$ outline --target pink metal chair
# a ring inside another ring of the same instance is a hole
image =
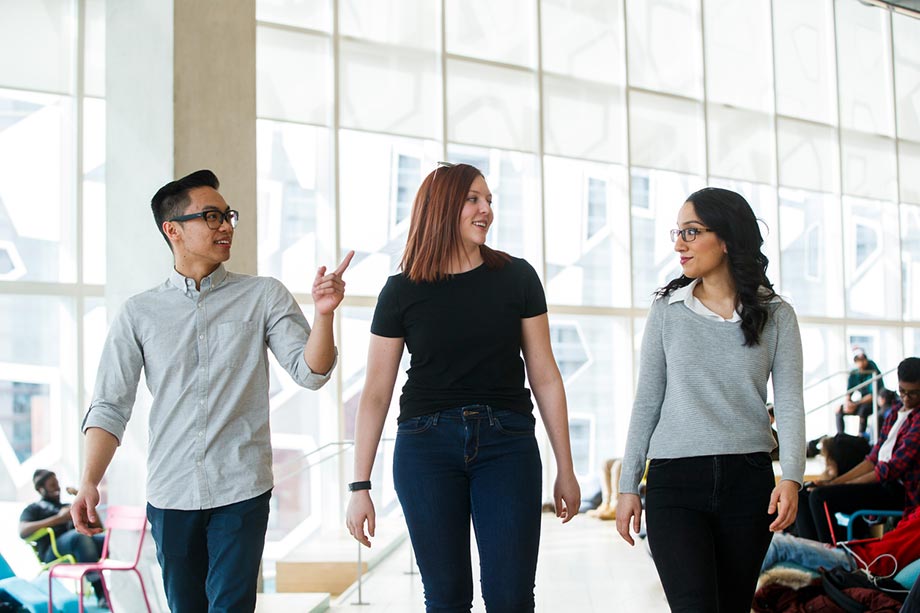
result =
[[[138,578],[148,613],[152,613],[142,576],[137,567],[140,560],[147,523],[145,510],[141,507],[119,506],[109,506],[107,510],[106,531],[101,560],[95,563],[61,564],[51,567],[48,574],[49,588],[48,612],[53,612],[52,594],[52,578],[73,579],[79,581],[79,613],[84,613],[84,575],[95,570],[99,575],[105,595],[111,608],[112,600],[102,571],[133,571]],[[110,540],[114,531],[137,532],[137,551],[133,562],[114,560],[108,558]]]

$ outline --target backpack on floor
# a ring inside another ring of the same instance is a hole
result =
[[[819,568],[825,593],[842,609],[847,613],[866,613],[872,611],[898,611],[907,595],[907,590],[892,579],[874,577],[861,570],[850,571],[843,567],[839,566],[831,569]],[[860,590],[876,604],[871,608],[863,602],[852,597],[846,590]]]

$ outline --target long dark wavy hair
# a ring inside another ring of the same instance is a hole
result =
[[[767,304],[777,296],[766,274],[769,259],[761,251],[763,240],[757,219],[748,202],[738,193],[725,189],[709,187],[693,193],[686,199],[693,204],[698,218],[725,243],[730,272],[736,288],[736,307],[740,305],[741,328],[745,339],[744,346],[753,346],[759,344],[761,335],[769,316]],[[693,279],[682,274],[655,292],[657,297],[666,297],[677,289],[688,285]]]

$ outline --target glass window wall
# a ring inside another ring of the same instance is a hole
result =
[[[374,301],[387,276],[398,270],[417,186],[440,160],[472,163],[482,170],[494,195],[496,220],[488,244],[529,260],[545,283],[557,360],[565,376],[582,473],[623,450],[644,316],[656,289],[681,272],[668,234],[687,195],[706,185],[721,185],[745,194],[762,221],[772,281],[797,309],[807,350],[806,383],[847,370],[852,343],[871,343],[883,371],[920,346],[917,268],[920,196],[919,22],[847,0],[631,0],[572,2],[561,0],[468,1],[384,0],[257,0],[257,56],[258,272],[281,278],[309,313],[311,272],[354,248],[345,312],[337,320],[342,379],[316,395],[287,388],[286,376],[273,374],[272,407],[278,465],[299,461],[296,454],[349,438],[364,376],[364,354]],[[47,420],[51,410],[77,416],[94,376],[97,337],[104,331],[105,235],[105,0],[60,0],[45,2],[6,2],[0,28],[2,56],[29,60],[0,66],[0,304],[7,315],[0,371],[9,416],[27,407],[37,443],[25,450],[23,425],[8,416],[0,432],[18,460],[1,466],[12,488],[27,488],[30,462],[53,460],[72,471],[76,450],[51,459],[40,454],[71,425]],[[317,501],[334,495],[326,470],[290,478],[292,490],[279,498],[275,541],[332,513]],[[839,385],[823,383],[805,393],[811,405]],[[826,415],[809,419],[809,433],[827,431]],[[53,329],[66,342],[48,345],[47,332]]]

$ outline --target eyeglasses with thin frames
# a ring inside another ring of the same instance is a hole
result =
[[[701,234],[705,232],[714,232],[714,230],[707,228],[688,227],[683,229],[674,229],[670,230],[670,235],[671,241],[676,243],[678,235],[680,236],[684,242],[693,242]]]
[[[920,400],[920,390],[905,390],[899,386],[898,392],[899,396],[914,401]]]
[[[229,209],[223,213],[217,210],[207,210],[196,213],[174,217],[168,220],[171,222],[183,222],[198,218],[204,219],[210,229],[217,230],[225,221],[229,223],[232,229],[237,226],[239,219],[239,212],[233,209]]]

